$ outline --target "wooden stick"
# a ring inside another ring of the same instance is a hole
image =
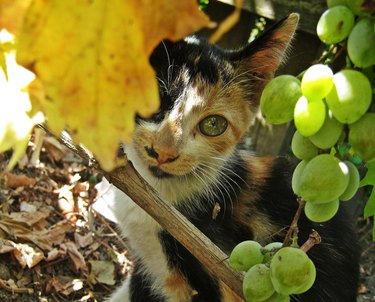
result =
[[[0,280],[0,288],[2,288],[10,292],[15,293],[26,293],[30,294],[34,293],[34,290],[31,288],[25,288],[21,287],[13,288],[8,285],[1,279]]]

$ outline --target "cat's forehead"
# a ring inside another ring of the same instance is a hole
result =
[[[166,113],[177,107],[182,107],[178,104],[183,102],[185,107],[191,108],[206,105],[210,101],[209,97],[213,91],[217,91],[233,78],[234,68],[223,50],[196,38],[189,37],[184,40],[174,43],[166,41],[161,43],[155,50],[151,57],[151,63],[156,72],[157,78],[159,83],[160,99],[161,99],[160,112],[153,117],[155,122],[160,122]]]
[[[164,79],[172,81],[175,80],[179,80],[182,75],[187,79],[187,75],[190,81],[194,81],[198,78],[212,85],[216,84],[221,78],[226,76],[230,77],[233,70],[233,68],[231,64],[227,59],[226,53],[218,47],[209,44],[203,40],[200,40],[194,37],[189,37],[184,40],[174,43],[167,41],[161,43],[155,50],[151,57],[151,63],[156,71],[158,77]]]

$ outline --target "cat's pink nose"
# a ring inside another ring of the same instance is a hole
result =
[[[165,149],[157,146],[155,147],[151,146],[153,147],[145,147],[145,149],[147,153],[150,157],[154,158],[157,160],[158,164],[161,164],[175,161],[179,156],[179,155],[175,153],[170,150]]]

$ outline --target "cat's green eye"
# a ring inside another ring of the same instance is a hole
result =
[[[218,115],[210,115],[212,116],[208,116],[201,121],[198,125],[199,131],[204,135],[214,137],[214,136],[218,136],[225,132],[225,129],[226,131],[228,125],[228,121],[223,117]]]

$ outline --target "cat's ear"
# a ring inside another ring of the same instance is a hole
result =
[[[247,86],[249,86],[251,93],[251,102],[256,106],[258,105],[261,93],[264,87],[273,76],[275,72],[285,57],[297,27],[299,19],[299,14],[293,13],[276,24],[251,43],[242,49],[231,53],[231,60],[234,64],[237,75],[245,75],[249,82]],[[243,77],[239,76],[242,81],[243,83]]]

